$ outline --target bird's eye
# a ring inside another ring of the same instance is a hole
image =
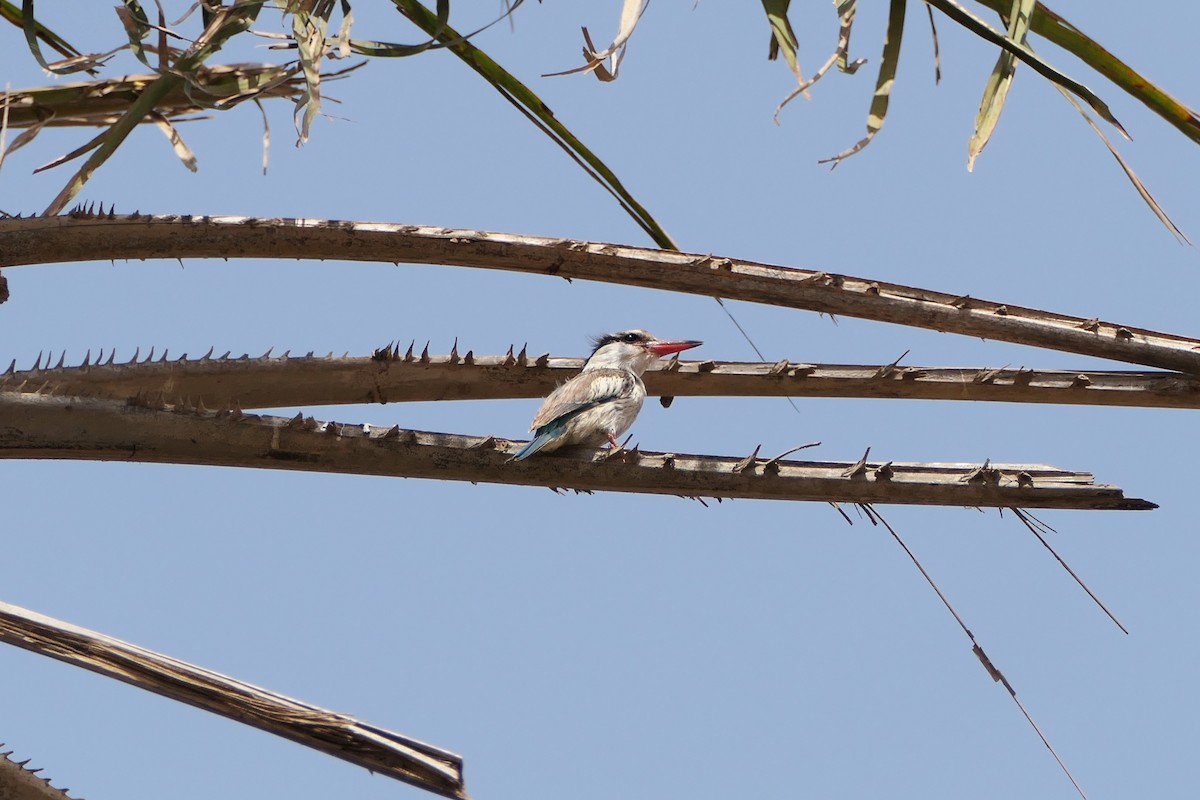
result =
[[[638,334],[630,332],[631,333],[627,333],[622,337],[625,342],[632,343],[639,341]]]

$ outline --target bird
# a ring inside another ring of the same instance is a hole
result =
[[[642,407],[647,391],[640,375],[657,359],[699,346],[702,342],[694,340],[660,340],[643,329],[631,329],[600,336],[593,340],[593,350],[580,373],[556,388],[543,402],[530,427],[535,437],[508,460],[519,461],[539,452],[549,452],[568,445],[600,446],[607,442],[614,452],[622,448],[617,439],[631,426]]]

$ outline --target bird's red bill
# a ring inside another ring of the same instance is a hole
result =
[[[646,349],[658,357],[669,355],[693,348],[703,344],[703,342],[694,340],[688,340],[684,341],[656,341],[646,345]]]

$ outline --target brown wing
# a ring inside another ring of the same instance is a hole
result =
[[[546,398],[530,426],[530,431],[535,431],[555,421],[630,393],[634,390],[635,377],[629,371],[621,369],[596,369],[583,372],[560,386]]]

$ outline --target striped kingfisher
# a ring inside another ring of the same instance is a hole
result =
[[[644,330],[632,329],[602,336],[593,341],[594,349],[580,373],[561,385],[545,399],[530,427],[535,437],[509,460],[522,460],[538,452],[549,452],[568,445],[600,446],[607,441],[614,451],[621,449],[617,439],[630,428],[642,407],[647,391],[640,375],[658,358],[699,346],[703,342],[691,340],[675,341],[660,340]]]

